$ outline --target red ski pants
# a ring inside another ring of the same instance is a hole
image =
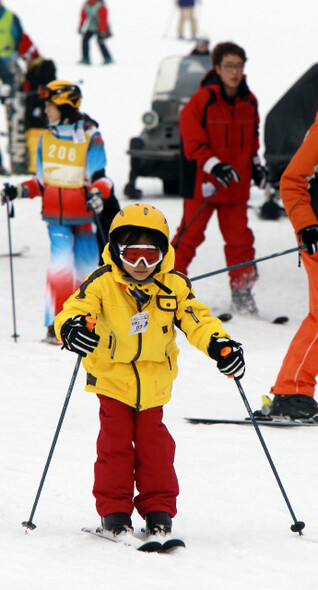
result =
[[[231,266],[254,259],[255,251],[253,247],[254,237],[248,226],[246,203],[232,206],[221,204],[213,205],[209,202],[179,240],[175,249],[175,269],[187,275],[188,266],[195,255],[196,249],[205,239],[204,233],[209,220],[214,212],[217,211],[219,226],[225,242],[224,250],[227,266]],[[231,288],[243,288],[252,285],[257,278],[257,272],[255,264],[233,270],[229,272]],[[173,247],[177,241],[178,237],[191,221],[204,202],[204,199],[185,199],[183,219],[172,242]]]
[[[278,395],[288,395],[299,394],[314,397],[316,382],[316,377],[318,374],[318,252],[310,256],[307,251],[303,250],[301,255],[308,276],[309,286],[309,314],[302,323],[291,343],[284,359],[275,384],[271,389],[271,393]]]
[[[131,407],[116,400],[102,395],[98,395],[100,402],[100,431],[97,442],[97,459],[95,465],[95,479],[93,491],[96,501],[97,512],[101,516],[106,516],[114,512],[123,512],[132,514],[134,506],[143,518],[149,511],[166,511],[174,518],[176,512],[176,498],[179,492],[178,483],[173,464],[175,451],[175,443],[168,430],[162,422],[163,412],[162,406],[142,411],[136,411]],[[139,493],[134,499],[134,483]]]

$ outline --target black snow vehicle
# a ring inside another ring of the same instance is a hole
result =
[[[142,119],[144,127],[139,136],[131,138],[128,153],[130,157],[130,168],[129,181],[126,185],[124,191],[125,195],[134,200],[141,198],[143,192],[135,187],[137,177],[155,177],[163,180],[163,190],[166,195],[179,194],[179,116],[182,108],[196,91],[205,75],[212,68],[210,55],[194,56],[170,56],[162,61],[157,74],[151,105],[151,110],[143,114]]]
[[[261,217],[269,219],[276,219],[285,211],[279,204],[280,199],[279,184],[281,176],[293,156],[301,144],[307,131],[314,121],[318,108],[318,64],[315,64],[302,76],[295,83],[274,106],[268,114],[265,120],[264,138],[265,144],[265,158],[268,171],[268,183],[266,188],[267,198],[261,209]]]

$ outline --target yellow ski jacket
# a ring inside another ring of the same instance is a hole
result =
[[[113,263],[107,245],[103,253],[104,265],[91,273],[77,291],[64,303],[63,311],[58,314],[55,320],[56,335],[60,340],[60,330],[66,320],[79,314],[84,315],[90,314],[98,319],[94,330],[100,335],[100,341],[95,350],[81,361],[88,375],[85,390],[113,398],[139,410],[144,410],[167,403],[171,396],[172,383],[178,374],[177,362],[178,348],[176,344],[175,325],[184,332],[190,343],[208,355],[207,351],[212,333],[217,337],[231,337],[224,331],[220,320],[211,316],[209,308],[201,302],[197,301],[188,278],[174,270],[174,251],[171,245],[161,264],[160,271],[142,283],[137,283],[122,271]],[[149,296],[149,300],[142,305],[131,292],[136,288]]]

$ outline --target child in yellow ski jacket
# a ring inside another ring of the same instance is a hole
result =
[[[87,373],[86,390],[96,393],[99,397],[101,428],[97,444],[94,492],[98,514],[102,517],[102,527],[113,534],[125,534],[131,530],[131,516],[134,506],[145,520],[150,534],[159,528],[162,535],[171,531],[171,519],[176,513],[176,498],[179,492],[177,478],[173,467],[175,444],[170,434],[162,422],[162,406],[169,401],[173,382],[177,375],[177,363],[176,326],[183,331],[190,343],[215,360],[220,371],[227,375],[243,376],[245,368],[241,346],[232,340],[223,328],[220,320],[211,316],[209,307],[196,300],[189,278],[174,270],[174,251],[169,242],[169,228],[163,214],[154,207],[143,204],[133,204],[122,209],[114,218],[109,232],[109,242],[103,253],[104,265],[89,275],[82,285],[65,303],[62,311],[55,319],[56,334],[66,348],[83,356],[83,365]],[[97,319],[93,332],[87,324],[87,315]],[[224,358],[221,352],[226,346],[231,354]],[[134,499],[134,483],[139,493]]]

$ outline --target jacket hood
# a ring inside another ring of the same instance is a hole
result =
[[[138,281],[126,273],[115,264],[111,257],[109,249],[109,244],[107,244],[104,249],[102,256],[105,265],[110,265],[112,268],[112,272],[115,280],[119,283],[132,288],[137,286],[139,290],[146,291],[148,295],[151,295],[158,291],[158,283],[164,284],[164,275],[174,269],[175,255],[173,247],[169,243],[168,251],[159,265],[159,271],[154,273],[144,281]]]

